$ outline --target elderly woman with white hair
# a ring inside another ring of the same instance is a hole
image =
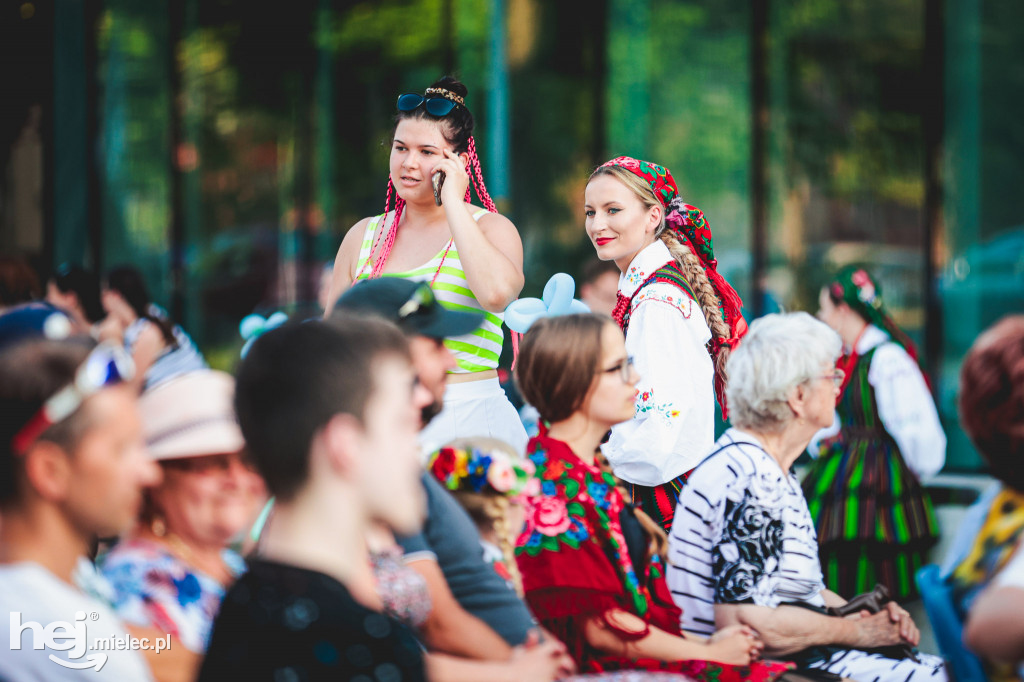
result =
[[[679,499],[670,539],[669,587],[682,613],[682,630],[709,636],[715,629],[734,624],[748,624],[764,639],[766,656],[796,661],[813,678],[843,677],[856,680],[943,681],[947,677],[941,658],[912,652],[920,633],[907,612],[891,601],[875,614],[863,612],[848,618],[828,614],[828,607],[841,608],[847,601],[824,587],[814,527],[801,487],[791,468],[817,431],[832,424],[837,393],[844,376],[834,365],[842,350],[839,335],[805,312],[766,316],[753,323],[747,336],[728,361],[729,383],[727,393],[733,426],[719,439],[703,462],[694,470]]]

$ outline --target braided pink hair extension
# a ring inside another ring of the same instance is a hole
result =
[[[469,159],[472,165],[472,172],[471,177],[478,196],[482,201],[486,209],[494,214],[498,212],[494,203],[487,191],[484,182],[479,158],[476,149],[474,136],[470,136],[468,146]]]
[[[354,281],[363,274],[366,266],[371,260],[376,250],[384,233],[383,224],[378,228],[377,233],[370,250],[367,256],[367,260],[356,274]],[[386,195],[385,206],[382,219],[382,223],[386,221],[386,217],[390,209],[392,194],[394,190],[392,181],[389,177]]]
[[[390,229],[389,229],[381,251],[374,263],[370,278],[376,278],[380,276],[387,259],[392,251],[397,234],[398,225],[406,202],[400,197],[396,199],[395,217]],[[386,222],[386,214],[384,220]]]

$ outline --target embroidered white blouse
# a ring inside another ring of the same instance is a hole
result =
[[[640,377],[636,411],[633,419],[613,427],[610,440],[601,448],[617,476],[628,482],[651,487],[663,484],[695,467],[707,453],[714,441],[714,368],[706,346],[711,334],[699,305],[673,284],[651,283],[633,299],[626,339],[627,353],[633,358]],[[657,240],[636,255],[619,280],[619,291],[628,298],[656,271],[674,259],[662,240]]]
[[[918,365],[901,346],[891,340],[887,333],[874,325],[868,325],[857,344],[857,353],[862,356],[877,347],[869,367],[868,380],[874,389],[880,419],[887,432],[893,437],[907,465],[919,479],[926,479],[938,473],[944,465],[947,441],[933,399]],[[812,441],[811,454],[816,455],[818,442],[839,432],[841,425],[838,412],[833,426],[818,432]]]

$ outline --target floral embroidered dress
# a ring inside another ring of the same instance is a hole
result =
[[[640,392],[633,420],[614,426],[609,441],[601,449],[618,477],[630,484],[634,502],[667,531],[671,526],[676,502],[687,473],[697,465],[713,444],[715,411],[714,368],[707,346],[712,337],[701,308],[683,286],[657,275],[675,260],[663,242],[658,239],[636,255],[619,280],[619,294],[630,302],[623,320],[627,353],[633,357],[640,379],[638,386]]]
[[[701,681],[773,680],[790,667],[789,663],[759,662],[749,666],[733,666],[697,660],[666,662],[653,659],[631,659],[602,652],[586,643],[584,623],[599,617],[625,641],[637,641],[647,636],[650,630],[624,631],[609,620],[610,611],[621,610],[634,614],[650,625],[679,636],[680,611],[672,602],[664,582],[663,566],[654,560],[638,575],[630,558],[620,524],[624,503],[612,476],[578,458],[566,444],[548,437],[543,433],[528,444],[527,455],[536,466],[542,485],[542,494],[533,500],[516,552],[527,601],[536,617],[552,634],[566,644],[583,674],[629,669],[679,672]]]
[[[136,538],[124,541],[115,546],[103,561],[101,571],[116,591],[115,610],[124,622],[141,626],[154,627],[171,635],[173,643],[179,643],[194,652],[203,653],[207,647],[213,623],[227,589],[216,580],[193,568],[162,544],[148,540]],[[236,552],[225,549],[221,555],[235,579],[245,571],[245,562]]]

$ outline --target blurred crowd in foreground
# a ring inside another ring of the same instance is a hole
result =
[[[440,411],[451,357],[440,340],[476,327],[479,317],[441,307],[423,284],[382,278],[343,295],[328,320],[290,321],[257,337],[233,376],[206,368],[184,332],[120,281],[140,281],[115,269],[100,287],[86,272],[68,268],[47,284],[49,302],[21,302],[0,311],[0,400],[3,410],[0,509],[0,600],[12,617],[3,635],[13,643],[0,657],[1,679],[74,679],[88,666],[105,679],[530,679],[940,679],[947,674],[941,659],[916,651],[918,627],[893,600],[844,614],[845,600],[824,586],[829,565],[792,463],[831,424],[842,381],[842,333],[801,312],[757,319],[729,360],[731,425],[683,485],[669,533],[632,503],[631,486],[614,477],[599,447],[611,428],[634,417],[638,379],[618,325],[599,314],[543,315],[521,341],[515,377],[524,399],[540,413],[542,426],[523,452],[498,441],[470,436],[421,456],[417,433]],[[1024,597],[1024,555],[1017,549],[1024,518],[1017,459],[1023,403],[1018,375],[1024,366],[1024,318],[1012,316],[981,336],[963,364],[962,420],[1000,482],[973,510],[945,572],[969,647],[980,656],[991,679],[1013,679],[1024,641],[1019,613]],[[138,356],[138,340],[149,333],[172,350]]]

